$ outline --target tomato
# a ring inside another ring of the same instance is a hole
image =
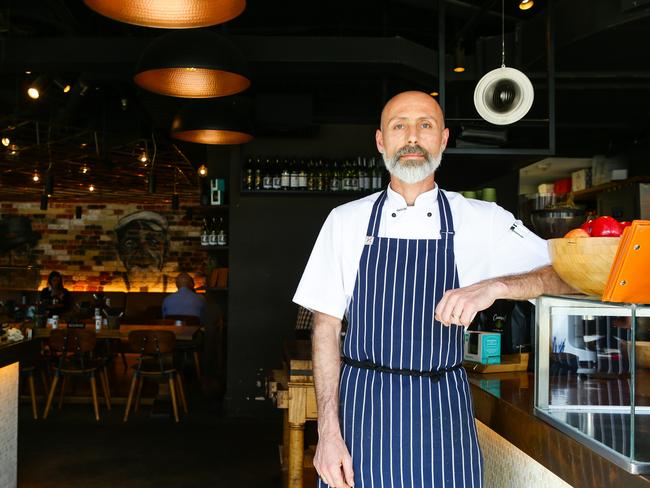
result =
[[[588,220],[579,227],[586,232],[587,232],[588,235],[591,235],[593,219],[590,219]]]
[[[589,233],[585,230],[581,228],[577,228],[571,230],[564,235],[564,238],[581,238],[590,237]]]
[[[591,237],[617,237],[621,235],[622,231],[622,226],[617,220],[609,216],[602,216],[591,221]]]
[[[619,222],[621,226],[622,230],[627,227],[631,226],[632,222],[628,221],[623,221]]]

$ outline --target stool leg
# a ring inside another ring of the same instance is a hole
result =
[[[99,373],[105,400],[106,406],[107,406],[107,410],[111,411],[111,403],[110,392],[108,382],[107,373],[105,368],[104,368],[100,370],[99,369]]]
[[[94,411],[96,420],[99,421],[100,419],[99,414],[98,399],[97,394],[96,381],[94,373],[91,373],[90,380],[90,381],[92,396]]]
[[[133,398],[134,393],[137,381],[139,380],[137,373],[134,373],[131,383],[129,394],[126,405],[125,412],[123,420],[125,422],[128,420],[129,412]]]
[[[201,368],[200,364],[199,355],[198,351],[194,351],[193,354],[197,378],[199,378],[202,376],[201,373]]]
[[[135,400],[134,405],[134,412],[138,412],[141,402],[141,396],[144,380],[141,378],[138,384]]]
[[[44,419],[46,419],[48,415],[52,402],[54,394],[59,378],[59,377],[56,373],[51,384],[43,416]]]
[[[179,394],[184,413],[186,414],[188,413],[188,409],[187,404],[182,378],[180,374],[177,374],[176,377],[177,387]]]
[[[178,409],[175,389],[174,382],[174,378],[171,374],[169,377],[170,396],[171,395],[173,411],[175,420],[178,424],[179,420]]]
[[[61,410],[62,408],[65,390],[67,382],[67,377],[63,376],[60,393],[58,406],[58,410]]]
[[[32,405],[33,417],[35,420],[38,419],[37,408],[35,389],[34,381],[33,372],[30,372],[28,376],[28,381],[30,390],[31,400]]]

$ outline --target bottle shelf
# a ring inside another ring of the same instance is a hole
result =
[[[225,251],[229,250],[229,246],[211,245],[206,246],[202,245],[201,248],[202,250],[211,251]]]
[[[222,205],[202,205],[190,207],[193,211],[199,213],[205,213],[225,211],[229,209],[229,204],[224,204]]]
[[[241,189],[241,195],[262,195],[285,196],[293,195],[306,196],[314,195],[315,196],[358,196],[369,195],[381,191],[381,189],[373,190],[351,191],[347,190],[335,191],[318,191],[296,190],[245,190]]]

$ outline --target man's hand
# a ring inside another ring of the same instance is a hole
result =
[[[320,436],[313,462],[314,466],[322,480],[328,485],[333,488],[349,488],[354,486],[354,481],[351,457],[344,441],[340,435],[332,435],[326,437]]]
[[[447,326],[454,324],[465,326],[469,326],[478,312],[486,309],[492,305],[496,299],[501,297],[504,292],[504,285],[496,281],[491,280],[487,280],[467,287],[460,288],[446,291],[441,299],[438,303],[435,310],[435,319]]]
[[[544,293],[555,294],[567,294],[578,293],[561,279],[549,264],[524,274],[506,276],[485,280],[467,287],[447,291],[437,305],[435,311],[435,319],[440,321],[444,325],[455,324],[465,326],[469,326],[477,313],[491,306],[496,299],[525,300],[535,298]]]

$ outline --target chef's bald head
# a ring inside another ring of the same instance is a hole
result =
[[[405,111],[420,111],[429,115],[437,120],[439,127],[444,128],[444,116],[441,108],[431,95],[420,91],[407,91],[398,94],[391,98],[385,105],[381,114],[380,129],[383,131],[389,121],[396,117],[400,117]]]

